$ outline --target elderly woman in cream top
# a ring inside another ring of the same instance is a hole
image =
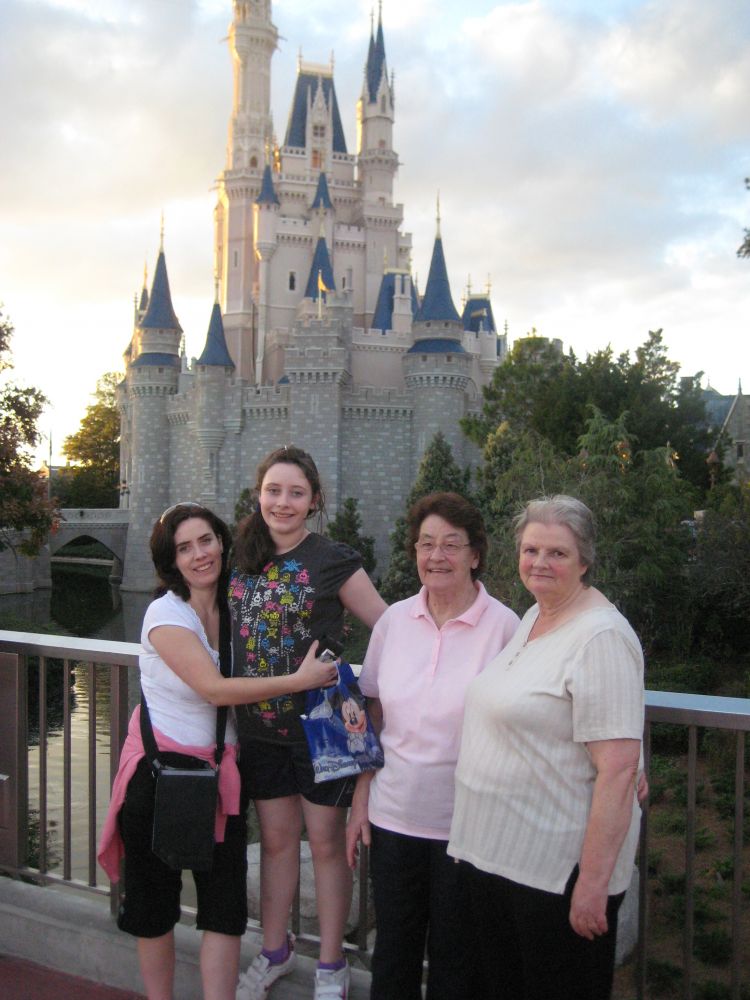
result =
[[[643,657],[637,637],[620,612],[588,581],[594,558],[593,520],[587,507],[571,496],[532,501],[516,522],[520,577],[537,602],[527,613],[514,637],[470,686],[467,697],[461,749],[456,774],[456,800],[448,853],[465,861],[483,939],[476,943],[488,966],[481,994],[484,1000],[606,1000],[611,994],[617,912],[632,872],[641,816],[634,788],[639,768],[643,722]]]

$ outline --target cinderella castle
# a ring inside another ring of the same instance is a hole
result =
[[[411,235],[402,231],[403,206],[394,201],[394,181],[400,161],[394,147],[395,103],[394,81],[388,70],[381,13],[372,27],[356,114],[357,152],[348,151],[331,66],[300,61],[283,144],[278,144],[271,114],[271,62],[279,40],[269,0],[234,0],[229,39],[234,81],[226,165],[219,178],[215,220],[216,296],[202,353],[190,361],[185,357],[183,332],[172,305],[163,238],[150,289],[144,288],[136,307],[133,334],[124,356],[126,375],[120,387],[122,506],[130,507],[122,588],[137,591],[150,589],[153,578],[147,543],[152,522],[169,505],[181,499],[201,500],[230,521],[241,490],[253,485],[256,465],[272,449],[291,441],[310,451],[320,468],[330,516],[348,496],[357,498],[365,532],[374,536],[380,571],[388,564],[388,535],[399,515],[425,449],[439,429],[447,439],[459,464],[475,457],[459,426],[460,417],[481,407],[481,393],[506,350],[505,336],[496,331],[489,294],[468,295],[460,313],[455,306],[448,279],[439,221],[425,291],[420,295],[411,274]]]

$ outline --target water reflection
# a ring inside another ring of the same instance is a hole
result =
[[[138,642],[143,614],[151,597],[147,594],[121,593],[109,584],[106,576],[71,571],[70,567],[56,567],[52,573],[53,588],[26,594],[0,596],[0,628],[33,632],[42,630],[81,637]],[[109,800],[110,778],[110,668],[95,668],[83,663],[72,663],[69,696],[71,727],[71,843],[72,877],[88,882],[88,822],[93,813],[97,831],[101,829]],[[64,714],[64,661],[50,658],[47,662],[47,867],[54,872],[62,869],[64,770],[63,720]],[[39,662],[30,658],[28,669],[29,793],[30,816],[29,863],[36,868],[39,857],[38,809],[40,804],[39,731]],[[94,775],[89,772],[89,748],[92,741],[95,749]],[[137,697],[137,679],[134,675],[131,682],[131,701]],[[95,792],[92,800],[88,791],[92,782]]]

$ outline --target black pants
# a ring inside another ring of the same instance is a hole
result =
[[[481,980],[476,996],[482,1000],[609,1000],[612,986],[618,911],[625,893],[610,897],[607,909],[608,933],[590,941],[575,933],[569,923],[570,901],[579,870],[575,868],[562,895],[534,889],[479,870],[463,862],[461,866],[468,874],[472,907],[482,929],[478,941],[481,966]]]
[[[473,987],[473,940],[468,902],[468,885],[462,867],[446,854],[447,842],[403,835],[372,826],[371,870],[376,923],[376,939],[372,964],[371,1000],[421,1000],[422,971],[426,945],[429,965],[427,1000],[477,1000],[479,995]]]

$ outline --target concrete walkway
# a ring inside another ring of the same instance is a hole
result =
[[[4,1000],[91,1000],[143,1000],[134,938],[119,931],[110,916],[108,897],[80,895],[72,891],[38,886],[0,877],[0,997]],[[198,959],[201,934],[191,927],[178,925],[175,930],[177,959],[174,995],[181,1000],[202,1000]],[[274,985],[270,1000],[311,1000],[315,965],[314,959],[299,955],[294,971]],[[353,969],[350,1000],[368,1000],[370,974]],[[241,961],[243,970],[259,950],[259,937],[247,934],[243,940]],[[8,991],[6,982],[12,991],[17,977],[18,992]]]

